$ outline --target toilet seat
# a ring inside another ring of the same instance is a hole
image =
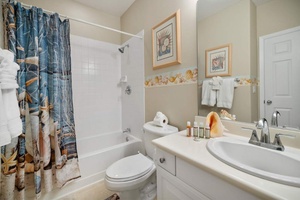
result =
[[[110,166],[106,171],[106,179],[110,181],[117,182],[124,182],[129,181],[140,178],[141,177],[148,173],[152,170],[154,166],[154,162],[145,156],[139,153],[135,155],[126,157],[120,160],[119,160]]]

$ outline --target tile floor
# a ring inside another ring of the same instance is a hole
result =
[[[86,188],[80,190],[76,192],[62,198],[59,199],[61,200],[104,200],[110,196],[114,194],[115,193],[106,189],[103,181],[100,182],[96,183]]]

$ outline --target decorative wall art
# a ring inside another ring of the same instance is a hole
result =
[[[231,44],[227,44],[225,45],[209,49],[206,50],[205,53],[206,62],[205,73],[206,78],[217,76],[230,76],[231,74]]]
[[[181,56],[180,23],[180,10],[179,10],[154,27],[152,29],[152,37],[153,59],[153,69],[156,69],[173,65],[181,63]]]

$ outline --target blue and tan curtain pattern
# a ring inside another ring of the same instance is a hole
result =
[[[13,195],[14,186],[8,186],[13,182],[20,198],[24,197],[25,182],[24,179],[25,173],[33,172],[34,176],[35,192],[38,198],[40,196],[43,183],[46,191],[50,191],[55,184],[52,181],[52,174],[56,174],[56,184],[60,187],[70,180],[80,177],[76,141],[74,118],[73,111],[72,88],[70,47],[70,27],[69,20],[61,21],[58,14],[47,15],[42,9],[34,7],[30,9],[26,9],[19,4],[7,3],[3,8],[4,13],[5,33],[5,41],[7,48],[15,54],[15,61],[20,65],[20,69],[18,73],[18,81],[19,87],[17,92],[23,126],[23,133],[10,144],[1,148],[1,166],[2,178],[1,182],[2,188],[1,192],[9,198]],[[55,166],[51,167],[54,162]],[[15,181],[10,180],[15,178]]]

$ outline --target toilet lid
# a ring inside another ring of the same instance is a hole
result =
[[[119,160],[111,165],[106,171],[106,177],[112,180],[117,181],[127,181],[135,179],[140,177],[146,174],[152,169],[154,164],[153,161],[141,154],[135,154],[137,155],[129,156]]]

